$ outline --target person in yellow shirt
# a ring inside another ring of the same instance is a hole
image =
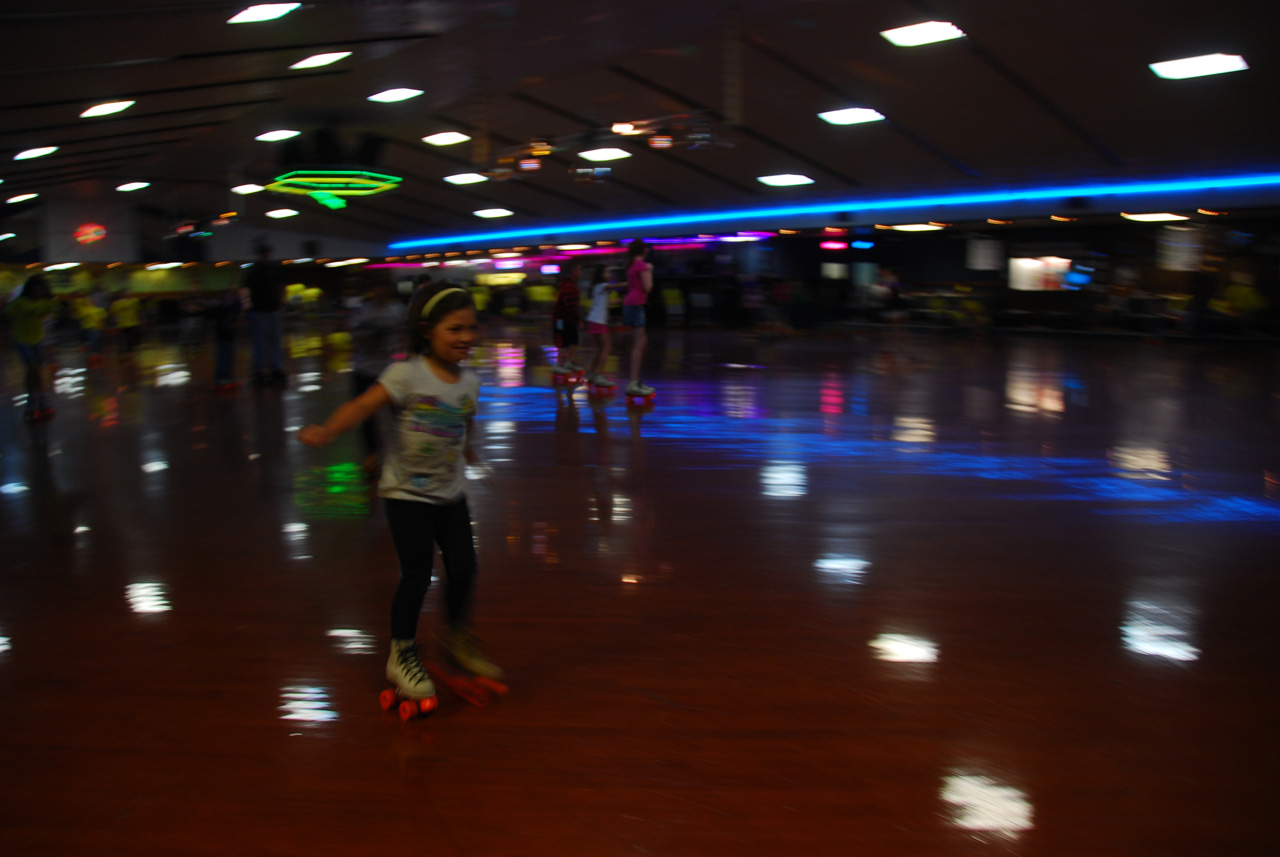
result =
[[[51,297],[51,290],[45,277],[40,273],[29,278],[20,288],[20,293],[5,306],[3,314],[10,323],[15,344],[24,366],[24,379],[27,396],[24,408],[24,419],[33,421],[50,418],[54,415],[54,409],[47,401],[44,390],[44,356],[42,347],[46,317],[58,311],[59,303]]]
[[[125,294],[112,302],[110,309],[120,334],[120,353],[125,354],[131,354],[137,346],[141,337],[141,316],[142,308],[139,299],[129,294]]]
[[[79,322],[83,336],[89,350],[88,365],[92,368],[102,365],[103,360],[101,349],[102,331],[106,321],[107,311],[95,304],[88,295],[78,297],[74,304],[74,310]]]

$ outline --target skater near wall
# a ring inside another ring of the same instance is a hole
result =
[[[637,238],[628,245],[629,264],[626,272],[628,288],[623,302],[623,325],[633,330],[633,342],[630,360],[630,379],[626,389],[627,396],[650,396],[655,389],[640,383],[641,366],[647,342],[645,305],[653,288],[653,265],[646,260],[650,247]]]
[[[51,417],[54,411],[46,399],[44,389],[44,369],[45,357],[43,349],[45,318],[59,310],[59,302],[51,297],[51,289],[43,274],[35,274],[26,280],[19,295],[5,306],[4,315],[11,324],[13,340],[23,364],[26,399],[24,406],[24,419],[35,420]]]
[[[470,441],[480,381],[475,372],[460,365],[477,341],[477,322],[472,298],[465,289],[443,284],[418,291],[409,308],[406,327],[412,357],[389,366],[365,393],[339,407],[323,425],[310,425],[299,431],[299,439],[309,446],[324,446],[390,405],[395,426],[387,445],[379,487],[400,564],[401,579],[392,603],[390,656],[385,675],[410,700],[434,696],[434,685],[422,665],[417,643],[418,618],[431,581],[434,546],[438,544],[444,566],[446,627],[437,634],[446,657],[462,670],[499,681],[503,671],[481,654],[469,626],[477,564],[469,511],[464,491],[464,466],[479,463]]]
[[[258,260],[246,272],[243,283],[249,294],[249,320],[253,338],[251,367],[254,382],[259,385],[270,383],[284,383],[287,377],[282,365],[283,305],[284,282],[279,269],[270,262],[271,248],[262,244],[257,250]]]
[[[554,341],[558,350],[557,363],[552,369],[553,373],[566,374],[582,371],[582,366],[575,361],[579,338],[579,328],[581,324],[580,293],[578,282],[580,263],[576,261],[566,263],[561,273],[556,300],[552,310],[552,320]]]

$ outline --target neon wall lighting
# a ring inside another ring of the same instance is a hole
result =
[[[468,232],[408,239],[390,244],[388,249],[401,250],[455,244],[503,241],[557,234],[594,231],[625,232],[650,228],[707,224],[756,218],[774,218],[854,212],[890,211],[935,206],[1009,203],[1086,196],[1123,196],[1210,190],[1262,188],[1280,186],[1280,172],[1237,175],[1060,186],[1046,186],[977,192],[889,198],[848,198],[811,204],[678,212],[673,214],[608,220],[555,223],[496,231]]]

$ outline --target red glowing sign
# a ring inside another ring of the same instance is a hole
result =
[[[96,223],[87,223],[78,227],[74,232],[74,236],[78,243],[83,244],[88,244],[101,240],[106,237],[107,231],[105,227]]]

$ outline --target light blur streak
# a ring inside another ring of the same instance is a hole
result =
[[[761,479],[763,486],[763,494],[770,497],[789,498],[804,496],[807,492],[807,476],[805,466],[791,462],[774,462],[761,469]]]
[[[1128,602],[1125,620],[1121,628],[1124,647],[1137,654],[1148,655],[1174,661],[1187,662],[1198,660],[1201,651],[1191,643],[1191,630],[1194,620],[1194,610],[1169,598],[1136,598]]]
[[[935,663],[938,658],[938,648],[936,643],[921,637],[896,633],[884,633],[868,643],[875,652],[875,657],[880,660],[899,663]]]
[[[284,712],[280,718],[293,721],[324,722],[338,719],[338,713],[330,709],[329,695],[326,689],[316,686],[297,685],[284,687],[281,693],[282,701],[277,710]]]
[[[126,586],[126,598],[131,609],[136,613],[144,614],[164,612],[169,612],[172,608],[166,596],[164,585],[159,583],[136,583]]]
[[[951,823],[962,829],[994,833],[1010,839],[1018,839],[1022,832],[1033,828],[1033,809],[1024,791],[1015,787],[1003,784],[991,777],[957,773],[944,778],[941,798],[951,806]]]

